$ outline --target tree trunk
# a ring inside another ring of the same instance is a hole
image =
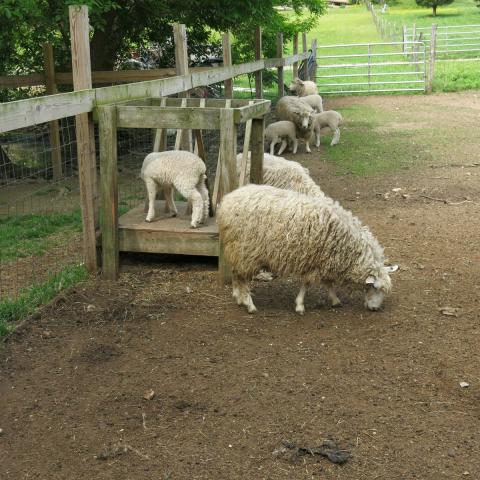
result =
[[[105,23],[104,30],[95,29],[94,34],[92,38],[90,47],[91,51],[91,67],[92,71],[98,71],[105,70],[112,71],[122,42],[122,37],[119,33],[116,27],[117,22],[116,15],[116,11],[110,11],[105,14]]]
[[[433,5],[433,16],[436,16],[437,5]]]

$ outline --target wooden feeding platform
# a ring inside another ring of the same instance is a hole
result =
[[[161,97],[122,102],[97,108],[95,115],[99,123],[102,260],[102,270],[104,278],[115,279],[119,274],[119,251],[219,256],[219,272],[222,279],[227,275],[227,269],[223,260],[214,216],[198,229],[190,229],[190,215],[185,214],[186,204],[177,203],[179,216],[173,218],[165,216],[163,202],[159,202],[156,209],[157,215],[153,222],[146,222],[143,203],[118,218],[118,208],[117,128],[151,128],[157,130],[152,151],[165,150],[166,140],[166,129],[179,129],[175,149],[190,149],[187,132],[192,129],[196,142],[196,150],[199,156],[205,159],[202,135],[202,129],[220,130],[219,151],[214,187],[210,193],[214,212],[223,196],[244,183],[262,183],[264,116],[270,110],[270,101],[261,99],[249,100],[176,98]],[[240,123],[246,123],[245,139],[243,149],[245,153],[239,175],[236,158],[237,128]],[[251,150],[250,178],[246,178],[247,164],[246,153]]]

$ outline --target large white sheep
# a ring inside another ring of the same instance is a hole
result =
[[[307,154],[312,152],[309,145],[313,134],[313,117],[314,111],[312,107],[297,97],[288,96],[284,96],[277,102],[276,109],[276,115],[279,120],[287,120],[293,122],[296,128],[296,137],[305,141]]]
[[[329,127],[334,134],[330,145],[334,146],[339,143],[340,137],[340,132],[339,125],[343,122],[343,118],[341,114],[333,110],[331,110],[318,113],[313,115],[313,129],[315,133],[315,143],[318,148],[320,145],[320,135],[321,129],[325,127]]]
[[[304,81],[296,77],[292,82],[289,87],[289,91],[295,94],[300,97],[303,97],[307,95],[318,94],[317,86],[314,82],[306,80]]]
[[[244,304],[250,313],[256,312],[247,282],[262,268],[284,277],[295,276],[303,282],[295,301],[297,313],[304,313],[304,299],[308,285],[314,282],[321,282],[328,288],[341,284],[351,284],[365,289],[365,306],[372,311],[381,308],[385,294],[391,290],[390,273],[399,267],[385,267],[383,249],[367,228],[355,217],[337,203],[287,190],[264,185],[247,185],[224,196],[217,212],[217,222],[226,260],[232,268],[233,282],[233,295],[239,305]]]
[[[319,113],[324,111],[323,108],[323,101],[321,96],[317,94],[311,94],[313,95],[308,95],[301,97],[301,100],[306,103],[310,105],[315,112]]]
[[[293,122],[286,120],[276,122],[272,123],[265,128],[265,140],[270,143],[270,154],[274,155],[274,149],[276,144],[281,142],[281,145],[277,155],[281,155],[289,143],[293,146],[293,153],[296,154],[298,146],[298,142],[296,136],[296,130],[295,125]]]
[[[207,219],[209,206],[209,194],[205,184],[206,176],[206,166],[200,157],[188,151],[172,150],[174,151],[153,152],[146,156],[143,163],[140,175],[145,184],[148,197],[148,212],[146,218],[147,223],[152,221],[155,215],[155,203],[158,187],[163,188],[168,211],[174,216],[178,214],[173,198],[174,188],[186,199],[192,204],[191,228],[196,228]]]

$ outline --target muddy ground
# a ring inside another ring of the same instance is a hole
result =
[[[444,166],[435,165],[367,178],[335,174],[332,166],[313,155],[297,155],[327,192],[360,216],[382,242],[391,261],[401,266],[394,279],[394,289],[381,312],[365,311],[360,294],[341,291],[342,309],[329,308],[324,290],[313,288],[306,299],[306,315],[294,314],[295,281],[255,282],[254,299],[259,312],[253,317],[232,302],[229,288],[216,286],[216,264],[208,259],[134,255],[122,257],[122,274],[118,283],[92,279],[60,297],[29,320],[5,343],[0,353],[0,462],[2,479],[298,479],[387,480],[480,478],[480,332],[478,287],[480,283],[480,177],[478,137],[446,149]],[[408,108],[414,100],[422,113],[415,118],[419,126],[428,122],[471,121],[480,113],[479,98],[467,94],[424,97],[387,97],[338,99],[336,103],[349,102]],[[324,443],[350,454],[348,461],[341,466],[314,452]],[[438,108],[460,104],[459,114],[439,117]]]

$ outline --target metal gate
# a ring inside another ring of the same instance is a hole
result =
[[[412,41],[406,42],[372,43],[325,45],[317,47],[317,83],[320,94],[375,93],[408,92],[425,92],[426,80],[426,65],[425,46],[423,42]]]

